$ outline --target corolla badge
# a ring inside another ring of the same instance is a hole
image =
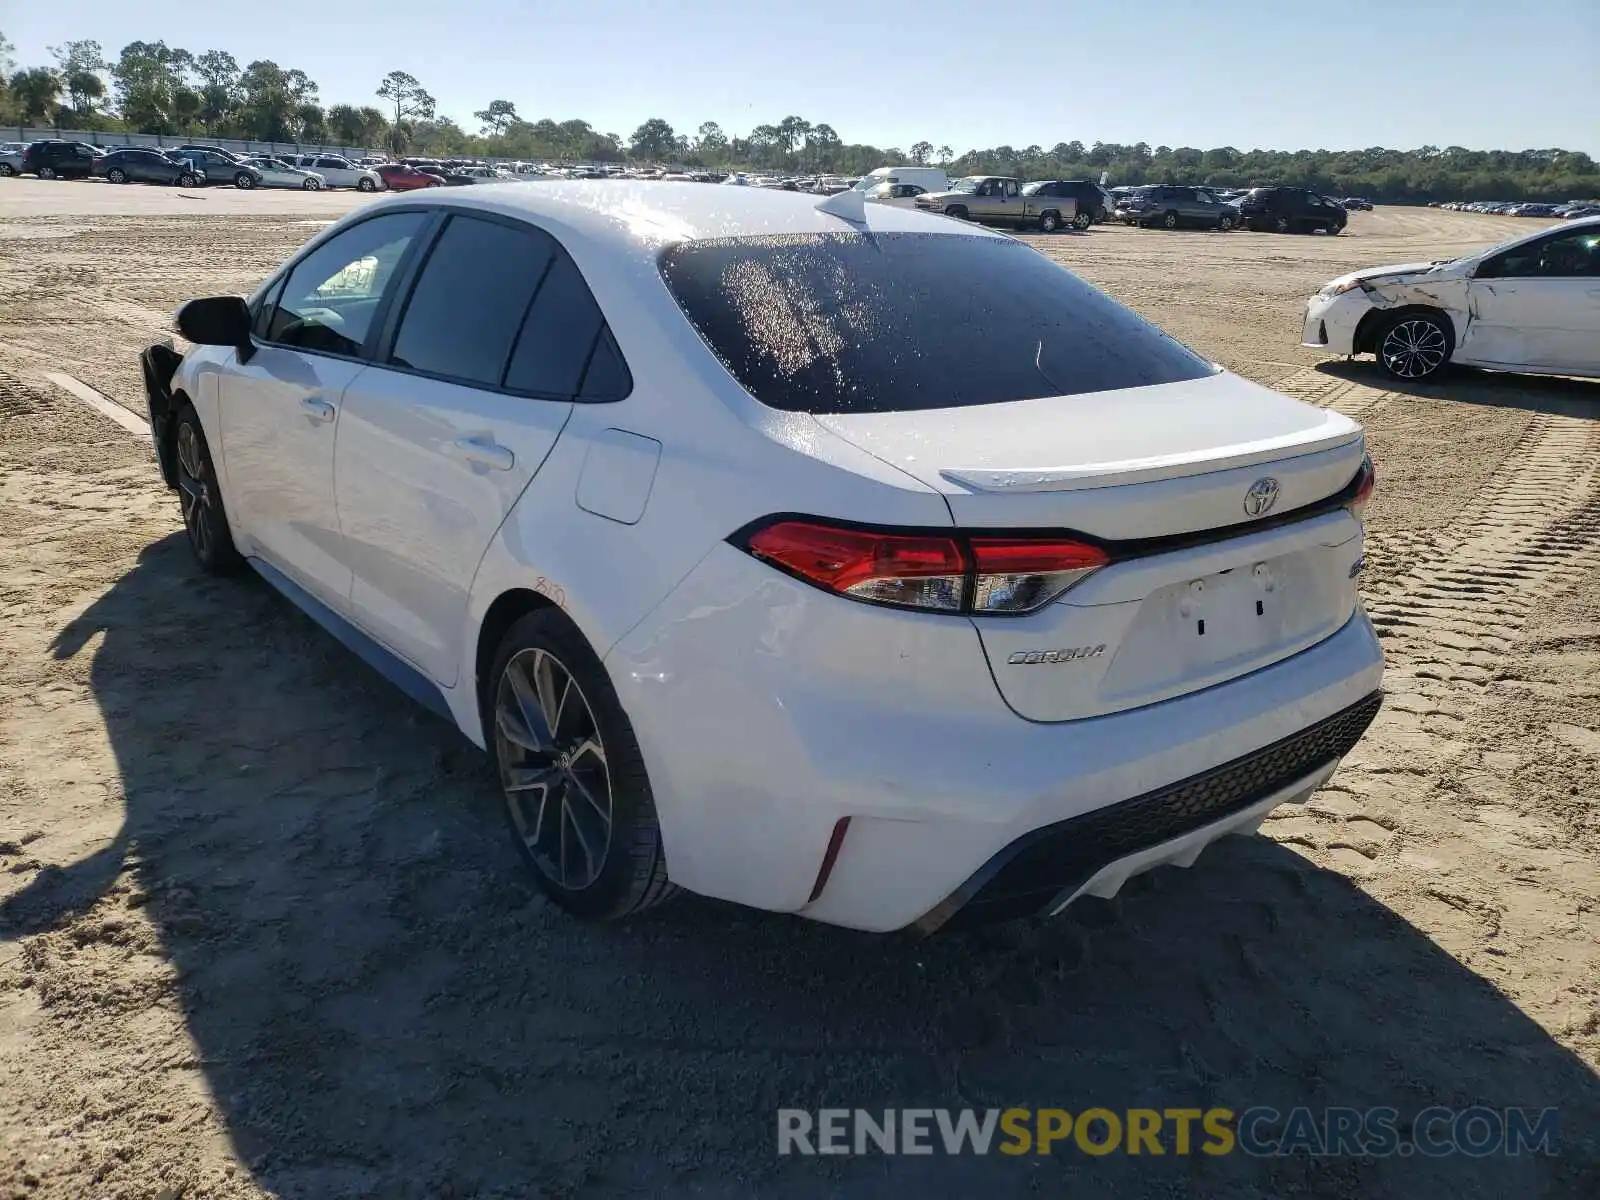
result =
[[[1255,481],[1246,492],[1243,501],[1243,508],[1248,516],[1257,517],[1267,514],[1276,503],[1280,488],[1279,481],[1272,477],[1264,477]]]

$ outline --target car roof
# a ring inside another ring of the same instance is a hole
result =
[[[892,206],[866,205],[862,222],[849,222],[817,207],[823,200],[805,193],[763,188],[732,189],[687,182],[657,181],[645,182],[569,180],[536,183],[510,182],[429,196],[426,203],[540,218],[596,243],[662,244],[707,239],[769,235],[860,232],[921,232],[997,238],[1005,235],[969,225],[956,225],[945,217]],[[360,211],[371,212],[385,205],[405,205],[407,198],[396,196]]]

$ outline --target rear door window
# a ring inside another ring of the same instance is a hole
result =
[[[544,396],[602,401],[621,399],[631,390],[631,379],[602,313],[574,261],[559,247],[528,312],[505,377],[506,388]]]
[[[681,308],[715,354],[753,397],[774,408],[817,414],[935,409],[1106,391],[1199,378],[1219,369],[1041,254],[1013,239],[966,234],[787,235],[688,242],[664,252],[660,270]]]
[[[555,245],[550,236],[529,226],[517,227],[469,217],[453,216],[429,253],[402,316],[390,356],[392,364],[478,386],[499,386],[521,323],[554,255]]]

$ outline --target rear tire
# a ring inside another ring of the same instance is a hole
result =
[[[192,405],[185,402],[179,411],[173,435],[177,470],[180,506],[189,543],[202,570],[210,575],[228,575],[238,571],[243,562],[232,540],[221,492],[200,420]]]
[[[968,209],[964,206],[958,205],[951,205],[946,207],[945,211],[945,215],[961,220],[965,220],[969,219]]]
[[[498,769],[514,841],[541,891],[560,909],[585,919],[618,919],[669,899],[677,890],[668,879],[661,836],[644,762],[635,736],[603,665],[569,619],[557,609],[544,607],[521,618],[505,633],[483,686],[484,736]]]
[[[1094,218],[1091,212],[1080,211],[1075,216],[1072,223],[1073,227],[1081,232],[1088,230],[1093,223]]]
[[[1398,312],[1390,317],[1378,331],[1375,339],[1376,355],[1380,369],[1392,378],[1408,382],[1415,382],[1435,376],[1448,362],[1453,351],[1453,331],[1442,315],[1424,309]]]
[[[1039,230],[1044,233],[1054,233],[1060,226],[1059,214],[1052,212],[1041,213],[1039,220]]]
[[[107,172],[106,178],[109,183],[116,184],[123,184],[127,182],[127,175],[121,168],[114,168]]]

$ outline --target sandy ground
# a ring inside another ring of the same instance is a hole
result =
[[[1417,209],[1357,213],[1341,239],[1098,229],[1037,244],[1231,368],[1366,421],[1381,481],[1371,517],[1368,603],[1386,641],[1390,701],[1368,737],[1314,801],[1210,852],[1189,872],[1161,871],[1055,922],[926,941],[870,937],[688,898],[624,927],[579,928],[549,909],[519,874],[482,755],[390,689],[261,585],[200,578],[144,443],[40,378],[65,371],[135,408],[142,402],[133,356],[184,297],[246,288],[355,197],[0,183],[0,1197],[387,1197],[944,1195],[1454,1197],[1600,1196],[1600,385],[1457,374],[1406,395],[1386,390],[1370,364],[1323,363],[1296,346],[1303,296],[1342,270],[1464,252],[1528,225]],[[1559,1106],[1561,1157],[1330,1159],[1287,1158],[777,1159],[777,1106],[1128,1106]]]

